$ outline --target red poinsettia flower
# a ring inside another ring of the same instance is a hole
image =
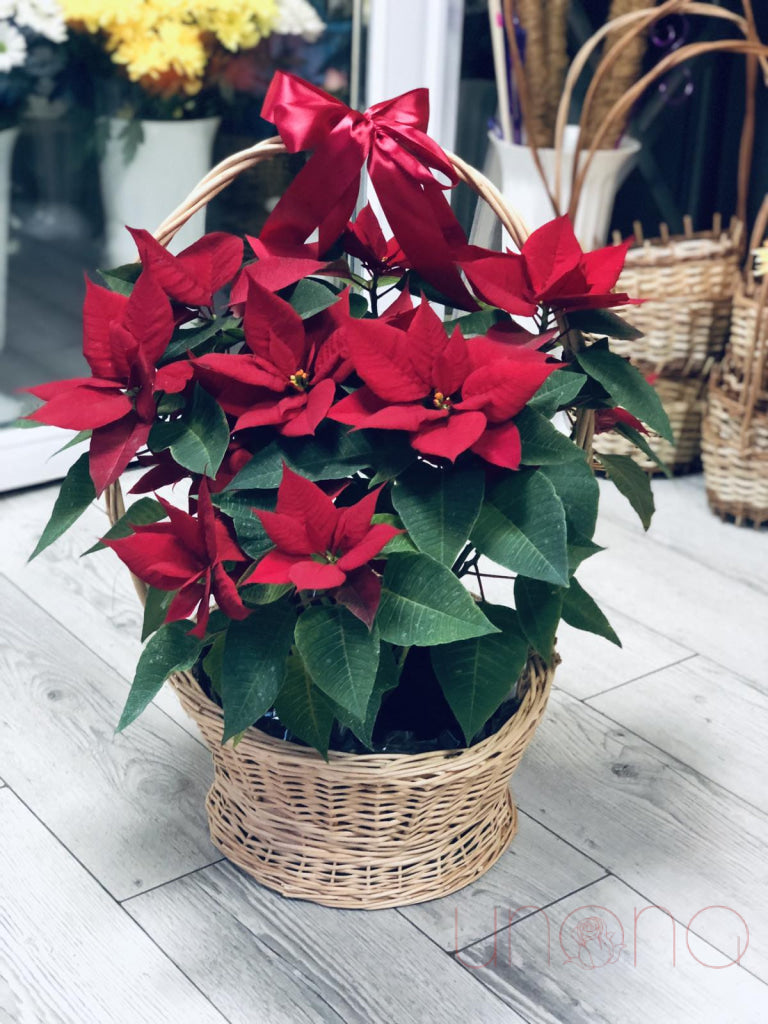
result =
[[[460,251],[458,261],[476,292],[484,301],[514,314],[533,316],[538,306],[545,305],[561,311],[589,308],[607,308],[632,302],[627,294],[612,292],[622,270],[629,242],[616,246],[608,246],[589,253],[584,253],[576,238],[569,218],[561,215],[532,233],[524,244],[520,253],[499,253],[477,247],[469,246]]]
[[[198,637],[204,637],[210,613],[209,604],[212,595],[224,614],[233,619],[244,619],[249,613],[239,595],[234,581],[222,564],[228,561],[243,564],[248,560],[232,538],[223,520],[217,516],[211,502],[207,481],[203,479],[199,486],[196,517],[184,512],[158,497],[171,521],[135,526],[133,535],[115,540],[104,539],[104,543],[113,549],[133,574],[152,586],[165,591],[179,591],[170,604],[165,621],[174,621],[189,618],[199,606],[197,625],[189,632]]]
[[[219,400],[224,410],[237,418],[235,430],[271,425],[285,436],[311,435],[326,415],[335,397],[336,382],[349,375],[351,368],[347,359],[344,331],[338,328],[349,319],[348,296],[344,293],[339,303],[305,322],[287,302],[252,281],[243,323],[246,345],[251,353],[239,354],[210,354],[191,360],[195,374],[205,388]]]
[[[619,424],[623,424],[643,434],[648,434],[648,430],[641,421],[621,407],[597,409],[595,415],[595,435],[612,430]]]
[[[370,564],[392,537],[401,532],[388,524],[371,524],[380,488],[369,493],[361,501],[346,507],[338,507],[322,489],[284,466],[275,512],[254,509],[275,548],[265,555],[245,583],[292,583],[300,590],[326,590],[371,627],[380,598],[381,580]]]
[[[222,231],[207,234],[177,255],[173,255],[146,230],[128,228],[136,244],[142,266],[152,268],[153,276],[169,297],[186,306],[212,308],[215,293],[231,281],[239,271],[243,260],[243,243],[240,238]]]
[[[378,277],[390,275],[401,276],[408,268],[406,256],[394,236],[387,241],[369,203],[358,214],[354,222],[349,222],[341,238],[341,243],[344,251],[361,262],[369,273]]]
[[[484,338],[465,339],[457,328],[449,340],[440,320],[424,299],[406,330],[401,330],[381,321],[363,320],[349,327],[350,354],[356,371],[366,384],[334,405],[328,417],[357,428],[406,430],[416,451],[453,460],[469,449],[491,463],[514,470],[519,466],[521,447],[518,429],[512,421],[559,363],[548,362],[545,353]]]
[[[309,276],[328,276],[350,279],[349,268],[344,260],[318,259],[315,249],[309,245],[267,246],[257,238],[246,236],[248,243],[259,259],[246,265],[233,283],[230,294],[230,305],[237,316],[241,314],[247,299],[249,284],[253,281],[273,292],[277,292]]]
[[[34,395],[45,400],[45,404],[28,417],[39,422],[74,430],[92,429],[89,466],[95,489],[99,494],[121,474],[138,450],[146,443],[155,415],[155,392],[181,392],[192,372],[185,364],[173,363],[159,370],[156,365],[172,336],[174,323],[170,302],[150,271],[144,269],[128,298],[87,281],[84,308],[84,334],[83,351],[94,376],[50,383],[28,389]]]

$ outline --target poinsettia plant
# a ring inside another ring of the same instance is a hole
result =
[[[629,299],[613,292],[626,251],[619,245],[584,254],[566,217],[557,218],[528,237],[520,252],[495,253],[468,246],[431,168],[454,175],[448,160],[425,134],[426,98],[422,90],[359,114],[286,74],[275,82],[270,108],[289,147],[311,146],[315,152],[256,240],[212,233],[174,257],[145,230],[133,230],[139,261],[88,282],[84,307],[84,350],[92,375],[31,389],[44,402],[29,419],[77,431],[75,441],[89,445],[68,474],[36,553],[53,541],[104,491],[120,517],[92,550],[110,548],[145,586],[144,649],[119,727],[132,723],[173,671],[189,670],[223,711],[225,742],[253,725],[319,749],[390,750],[469,745],[515,712],[522,696],[515,685],[531,655],[552,663],[559,620],[619,642],[605,616],[576,579],[581,563],[601,550],[593,541],[598,505],[595,465],[629,498],[647,527],[653,506],[647,477],[628,456],[589,456],[592,432],[619,428],[647,453],[646,429],[670,436],[668,421],[653,389],[626,360],[611,352],[609,337],[633,337],[633,328],[608,309]],[[388,239],[368,205],[353,218],[361,167],[366,163],[395,235]],[[514,607],[493,603],[486,594],[486,576],[507,576]],[[116,483],[131,462],[141,468],[123,513]],[[514,321],[518,313],[534,320],[534,332]],[[444,319],[434,309],[435,298],[451,311]]]

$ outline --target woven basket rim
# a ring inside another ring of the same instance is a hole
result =
[[[410,774],[414,768],[427,768],[432,766],[437,770],[444,770],[447,762],[451,762],[456,768],[465,767],[468,761],[481,760],[495,747],[504,744],[509,735],[525,729],[532,718],[542,713],[548,699],[552,678],[559,659],[556,654],[549,667],[538,655],[531,652],[522,671],[531,670],[532,680],[519,707],[499,729],[476,744],[454,748],[443,748],[415,753],[393,753],[381,752],[359,753],[329,749],[327,762],[314,748],[272,736],[253,725],[247,728],[235,749],[248,757],[250,744],[258,748],[261,756],[265,751],[300,762],[310,762],[319,769],[328,769],[331,765],[380,771],[384,765],[397,774],[398,767]],[[188,672],[172,674],[171,680],[174,687],[186,701],[197,706],[201,714],[207,715],[220,721],[223,729],[223,710],[205,694],[197,680]]]

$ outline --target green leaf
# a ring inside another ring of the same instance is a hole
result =
[[[193,392],[192,401],[180,418],[168,424],[156,423],[150,436],[150,447],[155,451],[169,446],[172,457],[178,464],[194,473],[215,477],[229,445],[230,431],[226,416],[220,405],[203,388],[196,384]]]
[[[97,271],[105,286],[110,290],[129,297],[142,269],[141,263],[129,263],[111,269]]]
[[[565,622],[577,629],[590,632],[603,637],[618,646],[622,646],[621,642],[605,616],[594,600],[581,586],[576,579],[572,579],[569,590],[565,592],[562,610],[562,617]]]
[[[338,293],[329,286],[318,281],[310,279],[302,279],[297,284],[289,300],[290,304],[302,319],[306,319],[326,309],[338,301],[339,297]]]
[[[562,587],[518,576],[515,581],[514,588],[515,606],[518,612],[520,624],[531,645],[541,656],[549,664],[553,653],[555,636],[563,604],[563,595],[568,592]]]
[[[256,452],[224,490],[224,494],[231,491],[259,489],[267,490],[277,488],[282,480],[283,465],[284,457],[276,441],[272,441],[263,448]]]
[[[134,532],[133,527],[140,525],[148,525],[156,522],[166,517],[167,513],[164,507],[154,499],[144,497],[137,500],[113,526],[105,534],[103,540],[113,540],[128,537]],[[107,547],[101,539],[82,554],[84,556]]]
[[[569,533],[568,553],[569,569],[571,573],[575,571],[583,561],[606,549],[586,538],[579,539],[577,538],[572,541]]]
[[[510,316],[495,308],[477,310],[470,314],[453,319],[446,320],[443,326],[450,337],[454,330],[458,326],[464,338],[469,338],[474,336],[485,335],[490,328],[502,320],[509,320]]]
[[[195,664],[203,646],[203,642],[188,632],[194,625],[185,619],[164,624],[148,641],[139,659],[130,692],[116,731],[120,732],[135,720],[158,693],[167,677],[175,671],[189,670]]]
[[[351,292],[349,296],[350,313],[353,318],[362,318],[369,312],[369,304],[367,298],[359,293]]]
[[[373,732],[384,694],[398,686],[399,678],[399,672],[396,664],[392,647],[387,644],[382,644],[380,650],[380,659],[375,681],[364,718],[357,718],[340,706],[336,705],[336,716],[340,723],[350,729],[363,744],[370,749],[373,745]]]
[[[388,558],[384,574],[381,598],[376,620],[382,639],[399,646],[430,646],[474,637],[496,632],[495,627],[483,614],[467,590],[450,570],[424,553],[408,554],[394,554]]]
[[[407,533],[402,533],[393,537],[385,546],[382,550],[382,555],[387,556],[394,553],[401,552],[414,553],[418,550],[413,542],[410,538]],[[375,524],[383,523],[394,527],[401,530],[405,528],[402,521],[398,516],[387,513],[376,513],[372,518],[372,523]]]
[[[644,333],[610,310],[587,309],[583,310],[572,311],[567,314],[567,321],[570,326],[589,334],[606,336],[621,340],[637,340],[644,337]]]
[[[69,441],[68,441],[53,454],[58,454],[75,446],[91,438],[92,434],[92,430],[90,429],[78,431]],[[26,421],[29,423],[33,423],[35,421]]]
[[[147,585],[141,636],[142,643],[162,625],[171,603],[177,591],[164,591]]]
[[[232,519],[238,542],[244,551],[254,560],[259,559],[273,546],[273,542],[267,535],[257,515],[252,510],[258,508],[273,511],[276,504],[276,490],[244,490],[242,491],[225,491],[212,495],[212,501],[221,511]]]
[[[295,611],[287,600],[264,606],[244,620],[233,621],[229,624],[222,658],[221,689],[224,714],[224,729],[222,743],[252,725],[273,705],[283,681],[286,659],[293,643],[293,632],[296,621]]]
[[[483,501],[485,474],[482,468],[473,466],[466,468],[434,468],[420,461],[396,480],[392,488],[391,500],[417,548],[448,567],[452,566],[459,552],[466,543]]]
[[[294,736],[318,750],[323,757],[327,759],[327,753],[334,717],[334,705],[314,683],[301,657],[297,654],[292,654],[286,661],[284,681],[275,703],[275,710],[281,723]]]
[[[660,458],[650,445],[644,436],[635,428],[623,423],[617,423],[615,429],[637,447],[659,467],[669,479],[673,477],[672,472],[665,462]]]
[[[203,321],[199,326],[185,326],[176,330],[173,338],[166,349],[160,363],[162,365],[184,357],[188,351],[195,351],[221,333],[239,327],[241,319],[230,316]]]
[[[674,439],[669,420],[658,395],[639,370],[622,357],[612,352],[603,343],[596,343],[576,354],[580,366],[607,391],[615,404],[627,410],[673,444]]]
[[[543,466],[539,472],[549,480],[564,508],[567,527],[568,543],[579,544],[590,541],[594,533],[597,519],[599,498],[599,486],[590,466],[585,460],[574,460],[564,464]]]
[[[51,515],[36,546],[29,558],[29,562],[38,555],[68,530],[96,497],[89,470],[89,452],[84,452],[70,468],[62,484],[59,494],[56,499]]]
[[[576,459],[585,459],[585,453],[565,435],[558,430],[546,417],[534,409],[526,407],[515,417],[515,423],[520,432],[522,447],[521,463],[528,465],[558,464]]]
[[[202,666],[210,682],[212,690],[221,698],[221,684],[223,665],[223,658],[227,634],[225,632],[218,635],[215,639],[203,660]]]
[[[292,584],[250,584],[240,589],[240,595],[244,604],[249,607],[258,607],[273,603],[294,589]]]
[[[645,530],[649,528],[655,508],[649,475],[629,456],[595,453],[595,458],[600,462],[608,477],[628,500],[638,515]]]
[[[25,416],[14,420],[12,426],[17,429],[34,429],[42,427],[47,425],[38,421],[29,419]]]
[[[551,417],[560,407],[567,406],[578,394],[586,381],[586,377],[582,374],[566,370],[557,370],[548,376],[528,403],[528,407],[532,408],[546,417]]]
[[[430,652],[433,668],[449,705],[460,725],[468,744],[505,699],[511,696],[528,655],[529,644],[522,631],[515,611],[505,607],[482,604],[482,610],[500,631],[496,634],[433,647]]]
[[[471,535],[471,540],[480,552],[499,564],[517,573],[536,579],[567,586],[568,580],[568,565],[566,545],[566,524],[564,508],[550,480],[539,470],[521,470],[510,475],[495,487],[485,501]]]
[[[375,629],[371,633],[363,623],[342,606],[311,606],[300,615],[296,624],[295,635],[296,645],[316,685],[339,706],[357,718],[364,718],[375,682],[379,661],[379,636]]]

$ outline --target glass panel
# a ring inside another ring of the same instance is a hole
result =
[[[290,70],[349,102],[353,30],[360,32],[360,3],[355,0],[277,0],[277,31],[261,24],[265,37],[257,42],[255,28],[227,22],[223,3],[219,20],[203,36],[166,18],[166,23],[138,24],[154,6],[106,0],[97,14],[106,32],[96,36],[85,0],[61,0],[65,14],[83,19],[64,44],[40,38],[33,26],[16,26],[13,18],[0,16],[0,57],[0,460],[0,489],[6,490],[59,477],[80,449],[48,462],[49,455],[67,441],[68,434],[46,427],[19,431],[10,425],[39,402],[20,388],[90,373],[81,353],[81,314],[85,273],[97,280],[96,269],[134,260],[135,248],[123,224],[154,230],[214,162],[273,134],[275,129],[258,115],[274,69]],[[211,203],[192,236],[171,246],[177,252],[206,229],[255,235],[303,161],[300,155],[273,159],[243,174]],[[272,0],[253,0],[251,16],[276,8]],[[241,47],[235,53],[212,41],[216,31],[226,45]],[[105,45],[110,44],[122,67],[109,58]],[[133,38],[123,23],[135,16]],[[19,34],[26,53],[12,50]],[[201,149],[199,166],[193,167],[195,147]],[[7,285],[7,310],[2,309],[3,285]]]

